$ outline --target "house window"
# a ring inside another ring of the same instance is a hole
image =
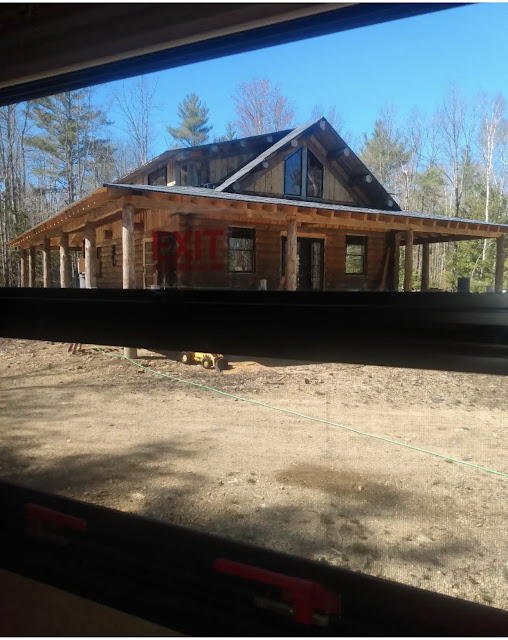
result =
[[[148,175],[148,185],[157,186],[167,186],[167,166],[165,166],[160,169],[153,172]]]
[[[230,228],[228,234],[228,268],[230,272],[242,272],[251,273],[255,271],[255,229],[249,228]]]
[[[99,247],[96,250],[96,259],[97,257],[96,264],[96,273],[97,277],[102,277],[102,249],[103,248]]]
[[[286,158],[284,169],[284,194],[289,195],[295,195],[300,196],[302,191],[302,150],[301,148]]]
[[[346,268],[345,273],[352,275],[366,275],[366,270],[367,238],[364,236],[346,236]]]
[[[305,175],[302,177],[302,148],[298,150],[286,158],[284,170],[284,191],[285,195],[301,196],[302,192],[303,180],[305,180],[306,192],[306,197],[311,198],[323,198],[323,178],[324,170],[322,164],[310,150],[307,150],[307,165]]]
[[[307,197],[312,198],[323,198],[323,166],[309,149],[307,152]]]
[[[205,161],[195,160],[180,163],[180,186],[200,186],[209,183],[209,163]]]
[[[116,249],[116,245],[112,245],[111,248],[111,262],[112,266],[116,266],[117,262]]]

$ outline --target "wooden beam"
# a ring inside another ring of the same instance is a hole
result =
[[[294,148],[290,146],[284,151],[279,151],[273,154],[251,171],[250,171],[240,179],[243,193],[248,192],[248,187],[252,185],[256,181],[265,175],[280,163],[284,162],[285,159],[294,152]],[[251,192],[252,195],[259,196],[259,193]]]
[[[81,217],[74,219],[55,230],[55,235],[58,235],[61,230],[68,232],[73,232],[84,228],[87,223],[96,223],[105,218],[113,214],[121,211],[122,205],[122,201],[115,201],[100,206],[92,211],[82,215]]]
[[[505,254],[505,236],[501,234],[497,239],[496,261],[495,272],[495,292],[502,292],[504,287],[504,276]]]
[[[297,220],[291,217],[287,222],[286,262],[285,274],[286,280],[286,290],[291,291],[295,291],[297,288]]]
[[[338,159],[344,157],[348,157],[352,154],[351,153],[350,149],[347,147],[344,147],[331,151],[327,154],[327,158],[331,160],[336,159]]]
[[[69,237],[67,233],[63,232],[60,235],[59,245],[60,257],[60,284],[61,288],[70,288],[71,286],[70,262],[69,255]]]
[[[429,286],[430,256],[430,247],[429,243],[425,242],[422,245],[422,258],[421,281],[421,291],[423,292],[428,290]]]
[[[413,261],[413,230],[410,229],[405,232],[405,259],[404,282],[404,292],[412,292],[412,283]]]
[[[49,288],[52,286],[51,269],[51,253],[50,240],[48,236],[45,236],[43,240],[43,251],[42,249],[43,257],[43,284],[44,288]]]
[[[339,164],[340,158],[328,159],[326,151],[319,141],[312,135],[308,141],[308,147],[323,165],[327,167],[332,176],[340,183],[355,203],[358,199],[358,196],[348,183],[348,177],[344,170]]]
[[[135,248],[134,225],[134,214],[135,210],[132,205],[126,204],[122,210],[122,246],[123,268],[123,289],[136,289],[135,268]],[[137,348],[129,347],[124,347],[124,356],[131,359],[137,357]]]
[[[20,257],[20,287],[28,287],[28,260],[27,251],[25,248],[21,248]]]
[[[86,288],[97,288],[96,265],[96,232],[95,225],[88,221],[85,225],[85,280]]]
[[[400,233],[396,231],[393,235],[393,267],[392,265],[393,273],[393,278],[391,288],[391,290],[395,292],[399,290],[400,262]]]
[[[391,248],[387,247],[386,251],[384,264],[382,276],[379,288],[380,291],[385,291],[387,286],[388,273],[391,253]]]
[[[29,271],[29,282],[28,286],[32,288],[36,286],[36,255],[34,246],[30,246],[29,249],[28,259]]]

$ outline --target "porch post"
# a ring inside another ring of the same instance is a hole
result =
[[[71,286],[70,270],[69,249],[69,243],[68,234],[62,231],[60,235],[60,239],[59,243],[60,247],[60,284],[61,288],[70,288]]]
[[[297,288],[297,223],[296,219],[288,219],[287,224],[286,262],[286,267],[285,271],[286,275],[286,290],[291,291],[295,291]]]
[[[28,287],[28,262],[27,251],[25,248],[21,248],[20,267],[20,287]]]
[[[44,288],[49,288],[52,286],[51,269],[51,255],[50,242],[49,237],[45,236],[43,240],[43,284]]]
[[[399,291],[399,281],[400,259],[400,235],[399,231],[394,233],[394,237],[393,270],[393,278],[391,290],[394,291]]]
[[[410,229],[405,232],[405,259],[404,282],[404,292],[412,292],[412,283],[413,261],[413,230]]]
[[[31,245],[29,249],[28,260],[29,272],[28,274],[29,278],[29,282],[28,286],[32,288],[35,287],[36,275],[36,271],[35,266],[36,258],[35,247]]]
[[[96,233],[94,225],[88,221],[85,225],[85,282],[86,288],[97,288],[96,267]]]
[[[123,289],[135,289],[136,285],[135,276],[135,253],[134,230],[134,206],[127,204],[122,208],[122,245],[123,267]],[[131,359],[137,357],[137,348],[129,347],[124,347],[124,356]]]
[[[430,245],[427,241],[422,244],[422,260],[421,283],[421,291],[423,292],[428,290],[429,286],[429,278],[430,256]]]
[[[505,250],[505,236],[501,234],[497,239],[496,263],[495,272],[495,292],[503,292],[504,276]]]

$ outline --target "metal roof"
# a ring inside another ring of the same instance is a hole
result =
[[[243,141],[250,143],[255,143],[265,138],[271,137],[276,138],[285,136],[293,130],[290,129],[273,132],[229,140],[208,143],[191,147],[181,147],[167,150],[150,160],[144,164],[137,167],[129,173],[119,178],[118,182],[129,178],[149,168],[157,166],[160,163],[171,158],[184,151],[208,150],[215,146],[232,146]]]
[[[376,203],[392,201],[390,211],[397,211],[401,208],[392,195],[388,193],[372,172],[354,152],[332,126],[323,116],[292,130],[280,140],[264,151],[258,156],[241,168],[217,187],[217,191],[223,191],[232,187],[236,182],[241,180],[264,161],[303,134],[313,131],[317,139],[329,152],[347,148],[350,156],[342,156],[339,163],[342,170],[353,180],[369,175],[371,181],[361,185],[361,193],[367,196],[367,200]],[[323,123],[324,127],[318,126]]]
[[[204,197],[209,198],[270,204],[316,209],[321,209],[348,212],[355,211],[371,215],[382,214],[404,218],[427,219],[443,221],[461,222],[490,227],[500,227],[508,229],[508,224],[487,222],[479,220],[442,216],[412,211],[395,211],[391,210],[366,208],[352,205],[340,205],[317,201],[303,200],[240,194],[225,192],[219,192],[215,189],[209,189],[197,187],[189,187],[173,186],[169,187],[141,185],[118,184],[104,183],[104,187],[136,191],[146,191]]]
[[[319,118],[294,129],[288,131],[286,135],[240,169],[229,178],[222,183],[216,190],[219,191],[223,191],[232,185],[246,175],[261,163],[308,129],[320,122],[323,118]]]

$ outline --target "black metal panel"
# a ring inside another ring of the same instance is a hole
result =
[[[503,611],[283,554],[97,506],[0,482],[0,566],[4,568],[190,635],[246,635],[349,636],[504,635],[508,627],[508,614]],[[280,591],[248,580],[226,576],[213,570],[216,558],[223,558],[289,576],[317,582],[342,599],[341,616],[329,615],[326,626],[297,624],[291,615],[286,616],[264,610],[256,604],[256,598],[265,597],[281,601]],[[85,522],[87,531],[57,530],[30,531],[26,510],[27,504],[42,506]]]
[[[281,44],[423,14],[460,6],[465,3],[446,4],[442,3],[388,3],[370,4],[366,3],[351,6],[320,14],[211,39],[92,67],[87,69],[62,74],[44,79],[14,85],[0,90],[0,106],[85,87],[198,62]]]
[[[328,362],[333,361],[502,374],[508,374],[508,298],[507,294],[393,293],[272,292],[217,290],[142,290],[0,289],[0,336],[8,337],[173,350],[195,350],[240,355],[287,358]]]

